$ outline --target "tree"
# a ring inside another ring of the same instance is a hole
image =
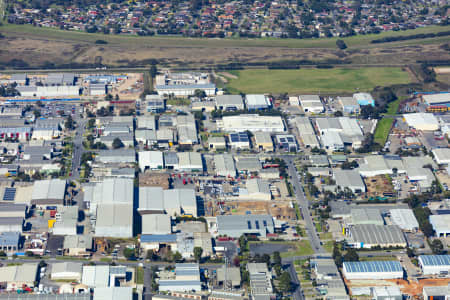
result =
[[[277,251],[273,253],[273,257],[274,265],[281,265],[281,259],[280,252]]]
[[[155,78],[158,72],[157,69],[156,65],[152,65],[149,72],[150,72],[150,76],[153,78]]]
[[[65,128],[69,129],[70,130],[74,129],[74,123],[73,119],[71,115],[69,115],[66,120],[65,123]]]
[[[124,257],[128,260],[134,260],[136,258],[135,255],[135,249],[131,248],[125,248],[123,252]]]
[[[206,92],[204,90],[196,89],[194,92],[194,96],[200,98],[205,98],[206,96]]]
[[[347,46],[343,40],[339,39],[336,41],[336,45],[339,49],[343,50],[347,48]]]
[[[176,251],[173,255],[173,258],[175,262],[180,261],[182,260],[182,256],[180,252]]]
[[[335,264],[338,266],[336,267],[341,267],[342,265],[343,260],[342,255],[339,248],[339,244],[336,242],[334,242],[333,249],[333,251],[332,256],[335,261]]]
[[[344,255],[343,260],[346,261],[359,261],[359,256],[355,249],[353,248],[349,248],[346,254]]]
[[[335,113],[334,111],[334,116],[337,117],[342,117],[343,116],[343,112],[341,111],[336,111]]]
[[[292,290],[291,278],[289,273],[286,271],[284,272],[283,272],[279,278],[279,288],[282,292],[286,293]]]
[[[442,243],[439,239],[435,239],[430,243],[430,247],[433,253],[439,255],[444,253],[444,247]]]
[[[239,246],[241,250],[241,252],[246,251],[247,247],[247,240],[245,236],[243,234],[239,239]]]
[[[197,262],[200,262],[203,252],[203,249],[200,247],[194,247],[194,257]]]
[[[121,142],[120,138],[115,138],[113,141],[112,146],[115,150],[116,149],[124,147],[124,145],[122,141]]]

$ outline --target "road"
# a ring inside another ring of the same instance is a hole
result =
[[[73,140],[74,147],[73,147],[72,170],[71,169],[72,174],[71,179],[74,180],[78,180],[80,177],[80,173],[79,168],[81,165],[81,157],[84,152],[84,148],[82,143],[83,141],[83,135],[85,128],[86,123],[86,119],[85,118],[81,118],[77,117],[79,118],[74,118],[77,123],[77,127],[75,131],[75,136]]]
[[[289,273],[291,277],[291,281],[296,287],[296,288],[292,295],[294,299],[298,300],[302,300],[305,299],[301,287],[300,282],[298,279],[297,273],[295,269],[295,267],[293,263],[291,263],[288,268]]]
[[[305,223],[305,229],[309,240],[313,249],[316,254],[325,254],[326,252],[322,246],[312,219],[310,213],[309,206],[309,202],[304,193],[302,185],[298,177],[294,163],[294,157],[288,156],[283,156],[283,160],[284,159],[288,168],[288,172],[290,176],[290,181],[294,188],[295,194],[298,204],[300,210],[301,210]]]

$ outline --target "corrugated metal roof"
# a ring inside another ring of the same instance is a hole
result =
[[[55,199],[64,199],[65,192],[66,186],[66,181],[61,179],[52,179],[50,180],[43,180],[35,181],[32,194],[32,200]]]
[[[424,266],[450,266],[450,255],[421,255],[420,254],[419,259]]]
[[[366,272],[402,272],[403,270],[402,266],[401,266],[400,262],[396,261],[365,261],[363,262],[344,262],[343,265],[347,272],[359,272],[357,273]]]

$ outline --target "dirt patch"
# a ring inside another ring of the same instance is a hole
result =
[[[222,209],[227,213],[235,215],[244,215],[250,213],[255,215],[260,214],[270,214],[278,219],[285,220],[295,220],[296,218],[295,210],[289,206],[289,202],[278,202],[274,203],[273,201],[231,201],[229,202],[224,202],[222,205]]]
[[[169,189],[169,174],[147,173],[149,172],[145,173],[140,173],[139,176],[139,186],[156,187],[161,187],[164,189]]]
[[[435,67],[434,70],[436,74],[450,74],[450,67]]]

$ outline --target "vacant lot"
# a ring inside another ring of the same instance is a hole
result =
[[[383,118],[378,121],[374,136],[374,141],[382,146],[384,146],[385,143],[387,139],[391,128],[394,121],[394,119],[390,118]]]
[[[441,48],[442,44],[448,42],[448,37],[412,40],[381,44],[370,44],[371,40],[386,36],[445,31],[446,27],[430,27],[409,31],[389,32],[378,35],[368,35],[345,38],[348,48],[345,52],[336,48],[335,39],[223,39],[168,37],[140,37],[136,36],[93,34],[88,33],[36,27],[25,25],[15,25],[5,24],[0,28],[5,37],[2,41],[2,48],[0,52],[0,63],[7,63],[14,59],[23,61],[31,67],[39,67],[46,63],[63,64],[72,63],[87,64],[100,63],[110,66],[141,66],[150,64],[149,60],[156,59],[161,66],[184,68],[214,67],[215,64],[267,62],[285,60],[300,60],[323,61],[328,59],[339,60],[344,59],[354,64],[394,66],[415,63],[420,59],[431,58],[450,59],[450,53]],[[108,44],[96,44],[97,40],[105,40]]]
[[[273,70],[266,69],[258,70],[244,70],[235,72],[239,79],[230,79],[228,86],[233,91],[237,91],[245,93],[271,93],[275,94],[286,93],[292,94],[311,93],[350,93],[358,90],[363,91],[368,91],[377,86],[385,86],[395,84],[405,84],[411,81],[408,73],[399,68],[393,67],[388,67],[384,68],[360,68],[356,69],[344,68],[322,69]]]

